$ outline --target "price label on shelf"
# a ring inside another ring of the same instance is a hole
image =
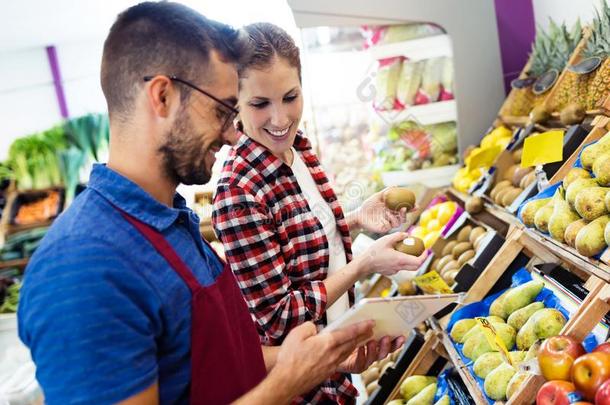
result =
[[[529,136],[524,140],[524,144],[521,163],[522,168],[560,161],[564,160],[563,159],[564,130],[553,130],[538,134]]]
[[[475,169],[482,167],[491,167],[502,150],[500,146],[495,146],[488,148],[483,148],[475,152],[468,156],[466,160],[466,166],[469,172]]]
[[[490,323],[488,319],[481,317],[474,318],[479,322],[482,327],[483,332],[487,340],[491,347],[496,348],[501,354],[505,362],[511,365],[513,365],[510,358],[508,348],[507,350],[506,346],[503,341],[497,333],[491,322]]]
[[[426,293],[431,294],[452,294],[453,292],[447,284],[440,276],[436,271],[432,271],[417,277],[413,280],[419,288]]]

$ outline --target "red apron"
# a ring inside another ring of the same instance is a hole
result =
[[[258,333],[230,268],[225,264],[222,272],[211,286],[202,286],[194,276],[192,272],[162,235],[152,228],[126,213],[121,211],[123,217],[137,229],[153,246],[187,285],[192,292],[191,313],[191,371],[190,404],[227,404],[237,399],[260,383],[267,376]]]

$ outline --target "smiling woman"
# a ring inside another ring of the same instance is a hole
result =
[[[307,321],[313,321],[322,326],[340,317],[353,302],[353,284],[362,277],[374,272],[392,274],[400,270],[418,268],[426,256],[414,257],[394,250],[393,245],[407,236],[400,232],[378,239],[366,254],[352,261],[349,227],[361,227],[372,232],[385,233],[404,222],[406,210],[392,211],[385,208],[383,191],[367,199],[361,208],[345,216],[326,175],[306,136],[298,130],[303,111],[303,102],[299,51],[291,37],[279,27],[266,23],[256,23],[243,28],[250,39],[250,55],[238,65],[240,125],[241,135],[229,153],[219,180],[212,220],[217,233],[224,245],[226,256],[257,324],[260,337],[264,345],[275,346],[282,342],[290,330]],[[343,404],[353,403],[357,392],[346,374],[337,373],[315,389],[299,398],[296,403],[312,404],[332,402]],[[356,352],[338,369],[345,373],[360,372],[375,359],[387,356],[393,343],[387,337],[378,342],[374,341],[364,351]],[[393,344],[400,345],[400,337]]]

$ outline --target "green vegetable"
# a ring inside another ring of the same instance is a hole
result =
[[[17,308],[19,300],[19,292],[21,287],[21,283],[15,283],[11,285],[6,289],[7,294],[4,301],[0,307],[0,313],[13,313],[17,312]]]

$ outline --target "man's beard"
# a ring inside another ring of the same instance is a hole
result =
[[[212,144],[206,148],[193,126],[184,108],[179,114],[173,126],[170,130],[166,137],[166,141],[158,150],[162,157],[165,174],[173,181],[179,184],[192,185],[198,185],[205,184],[211,179],[211,172],[206,168],[205,159],[207,151],[214,145]]]

